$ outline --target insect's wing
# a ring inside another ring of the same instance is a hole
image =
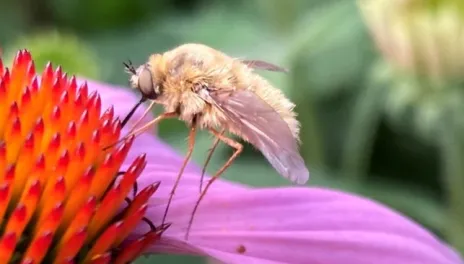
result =
[[[259,60],[242,60],[242,63],[246,65],[251,68],[263,70],[279,72],[288,72],[288,70],[282,67],[272,64],[271,63]]]
[[[218,89],[203,94],[206,100],[218,107],[241,133],[243,137],[262,152],[267,159],[272,165],[281,175],[295,183],[302,184],[306,183],[309,178],[309,172],[305,165],[304,161],[299,153],[298,144],[287,124],[275,110],[264,101],[251,91],[245,90],[233,90]]]

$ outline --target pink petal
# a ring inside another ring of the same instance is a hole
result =
[[[176,200],[171,207],[168,216],[168,222],[174,223],[166,232],[161,242],[151,247],[151,252],[200,254],[209,256],[226,263],[272,263],[320,263],[328,264],[349,263],[399,263],[415,263],[428,264],[463,263],[455,253],[431,234],[410,220],[374,202],[348,194],[319,188],[304,188],[232,189],[215,186],[214,191],[210,192],[197,213],[188,241],[183,241],[187,222],[196,196]],[[162,214],[165,205],[154,202],[149,211],[149,217],[157,222]]]
[[[157,252],[179,254],[198,254],[212,257],[219,261],[227,263],[319,263],[329,264],[354,263],[361,264],[368,263],[455,264],[463,262],[455,252],[428,232],[410,220],[377,203],[345,193],[315,188],[252,189],[244,186],[223,181],[217,181],[206,197],[196,215],[188,242],[183,240],[188,219],[194,203],[198,196],[199,168],[191,163],[185,172],[168,215],[168,222],[174,223],[167,231],[161,241],[150,248],[150,252]],[[161,180],[161,188],[151,201],[149,216],[155,223],[159,223],[165,208],[167,198],[183,159],[180,155],[148,133],[137,138],[127,160],[130,161],[141,153],[147,152],[148,164],[143,175],[137,181],[141,187]],[[114,104],[116,114],[122,118],[137,101],[137,96],[125,89],[116,89],[112,86],[95,82],[89,82],[89,89],[96,89],[101,93],[103,109]],[[134,235],[137,236],[144,232],[145,225],[141,225]],[[144,110],[140,109],[137,114],[138,118]]]

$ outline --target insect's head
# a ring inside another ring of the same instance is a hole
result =
[[[147,63],[140,66],[136,69],[130,61],[123,63],[125,67],[126,72],[130,74],[130,84],[132,88],[140,90],[143,96],[148,99],[155,100],[160,94],[160,85],[155,82],[152,71],[150,69],[150,65]]]

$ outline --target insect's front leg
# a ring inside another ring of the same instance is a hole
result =
[[[177,117],[178,115],[177,113],[173,112],[165,112],[160,115],[147,123],[143,126],[133,131],[119,140],[114,143],[103,148],[103,150],[106,150],[112,147],[113,147],[119,143],[124,141],[133,136],[135,137],[145,132],[152,126],[156,124],[162,120]]]
[[[184,160],[182,164],[179,172],[177,176],[169,197],[168,202],[166,206],[162,221],[163,225],[164,224],[167,216],[168,210],[172,201],[174,195],[186,166],[191,158],[194,149],[196,133],[197,133],[197,119],[198,118],[194,117],[191,125],[188,137],[188,148],[185,159]]]
[[[152,126],[158,123],[162,120],[176,117],[179,115],[175,112],[167,112],[161,114],[157,117],[147,123],[141,127],[131,132],[127,137],[132,136],[130,135],[137,136],[145,132]]]

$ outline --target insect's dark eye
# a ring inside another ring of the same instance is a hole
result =
[[[151,71],[147,68],[143,68],[139,75],[138,76],[138,86],[142,94],[149,99],[155,99],[158,95],[155,90],[153,79]]]

